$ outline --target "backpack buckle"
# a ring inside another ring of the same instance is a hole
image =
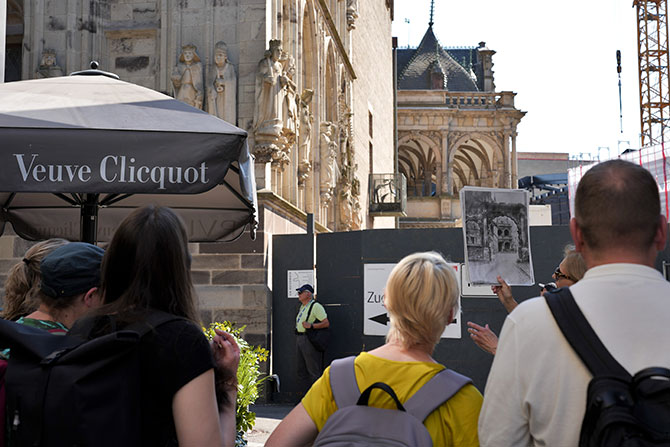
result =
[[[62,349],[53,352],[43,359],[40,363],[42,365],[48,365],[57,360],[70,349]]]

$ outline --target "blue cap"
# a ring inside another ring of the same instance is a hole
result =
[[[72,242],[58,248],[49,253],[41,262],[40,267],[42,277],[40,289],[43,293],[53,298],[70,297],[87,291],[100,285],[100,269],[104,250],[92,244],[81,242]]]
[[[313,287],[309,284],[305,284],[300,287],[301,288],[296,289],[298,293],[302,293],[303,291],[307,290],[311,293],[314,293],[314,291]]]

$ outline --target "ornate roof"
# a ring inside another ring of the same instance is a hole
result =
[[[398,76],[398,88],[402,90],[423,89],[442,89],[450,91],[479,91],[476,82],[468,71],[451,57],[439,43],[434,34],[430,25],[421,42],[405,64],[405,58],[397,60],[400,70]],[[443,82],[439,83],[439,76],[443,76]]]

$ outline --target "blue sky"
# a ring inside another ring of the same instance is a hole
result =
[[[590,154],[606,157],[607,149],[613,157],[628,147],[639,148],[639,134],[640,130],[636,16],[631,0],[565,0],[558,2],[531,0],[475,0],[455,1],[435,0],[434,32],[443,46],[476,46],[481,41],[497,53],[493,57],[496,91],[510,90],[516,92],[516,107],[528,113],[518,127],[517,150],[527,152],[568,152],[575,156]],[[418,45],[428,26],[430,6],[430,0],[395,0],[393,32],[401,47]],[[620,131],[618,81],[616,69],[616,49],[622,51],[622,71],[623,135]]]

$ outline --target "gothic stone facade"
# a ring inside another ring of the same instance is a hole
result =
[[[398,147],[399,171],[406,175],[408,187],[407,217],[399,219],[401,228],[424,227],[447,227],[461,224],[461,211],[458,192],[465,185],[500,188],[517,188],[516,128],[525,113],[514,108],[514,92],[495,92],[492,57],[495,52],[487,48],[483,42],[476,48],[446,49],[439,44],[430,25],[417,49],[398,49]]]
[[[192,244],[194,276],[205,321],[228,319],[247,326],[246,335],[251,342],[267,346],[270,326],[272,234],[304,232],[307,213],[314,213],[317,231],[341,231],[394,226],[393,218],[367,216],[367,174],[393,172],[393,85],[391,41],[392,0],[36,0],[8,0],[8,42],[12,45],[12,80],[67,73],[87,68],[91,60],[99,60],[101,69],[117,73],[121,79],[161,91],[224,118],[249,132],[249,145],[256,158],[260,227],[255,242],[246,234],[234,243]],[[19,260],[27,246],[26,242],[8,234],[0,239],[0,262],[6,267]]]

